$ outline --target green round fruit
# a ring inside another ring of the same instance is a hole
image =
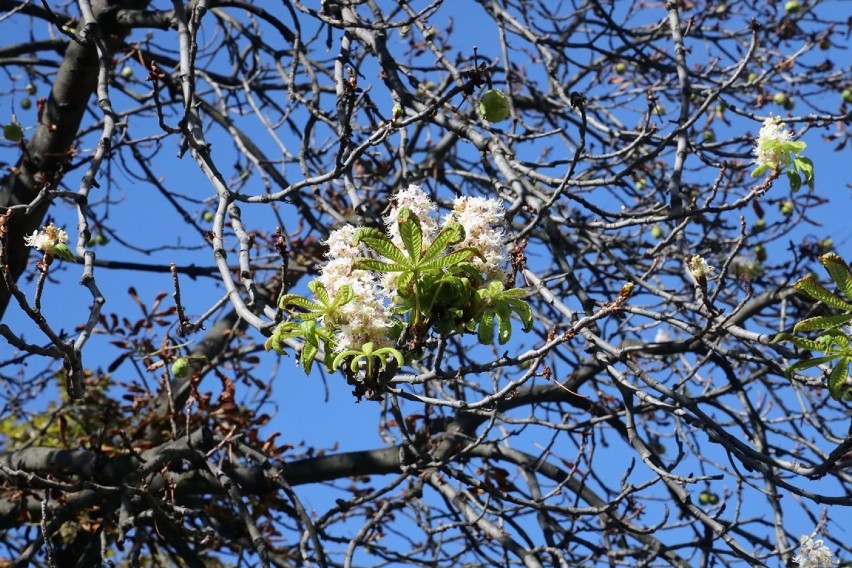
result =
[[[831,42],[829,38],[825,37],[820,40],[818,45],[820,50],[826,51],[830,49],[831,47]]]
[[[801,6],[798,0],[789,0],[785,5],[785,9],[788,13],[792,14],[799,13]]]
[[[202,215],[202,217],[203,221],[208,222],[212,222],[214,219],[214,213],[210,211],[205,211]]]
[[[757,233],[762,232],[766,227],[766,221],[763,219],[757,219],[754,224],[753,227],[754,232]]]
[[[822,241],[821,246],[824,251],[829,251],[833,249],[833,239],[829,238],[827,238]]]
[[[753,73],[749,73],[747,80],[750,84],[758,80],[759,76],[757,73],[751,72]]]
[[[713,505],[717,505],[720,501],[720,499],[719,495],[714,493],[710,493],[710,499],[709,504]]]
[[[614,72],[619,75],[622,75],[626,73],[627,69],[627,64],[623,62],[618,62],[614,67]]]
[[[31,83],[30,83],[26,85],[25,89],[28,95],[35,95],[37,91],[37,89],[35,85]]]
[[[641,178],[636,181],[636,189],[643,191],[647,186],[647,181],[645,178]]]
[[[133,74],[133,70],[131,66],[126,66],[122,68],[121,73],[122,77],[127,78],[131,78]]]
[[[792,110],[795,106],[795,100],[791,98],[788,98],[783,105],[783,108],[788,111]]]
[[[712,130],[705,130],[703,133],[703,139],[705,143],[711,143],[715,142],[716,139],[715,134]]]
[[[788,96],[784,93],[783,92],[779,92],[774,95],[773,100],[776,104],[784,106],[788,100]]]
[[[400,36],[404,38],[408,36],[410,32],[410,25],[406,25],[401,27],[399,31],[400,35]]]
[[[173,363],[171,367],[172,374],[176,377],[181,378],[187,376],[189,369],[189,360],[185,357],[178,357]]]
[[[793,214],[794,210],[794,204],[790,201],[783,201],[779,206],[779,211],[784,217],[789,217]]]
[[[842,100],[846,103],[852,103],[852,88],[847,88],[842,91]]]
[[[760,262],[765,262],[768,256],[765,247],[759,244],[754,247],[754,251],[756,259]]]
[[[26,97],[20,101],[20,105],[22,109],[27,110],[29,110],[32,106],[32,102],[30,98]]]
[[[710,504],[711,498],[711,493],[706,491],[702,491],[699,496],[699,502],[701,505],[705,505]]]
[[[651,236],[655,239],[659,239],[663,237],[664,235],[664,229],[659,225],[654,225],[651,229]]]
[[[492,89],[485,92],[480,100],[479,108],[482,115],[487,121],[494,123],[500,122],[506,119],[510,116],[510,109],[509,100],[502,91]]]
[[[15,123],[10,123],[5,125],[3,129],[3,135],[6,140],[13,142],[20,142],[23,138],[23,129],[19,124]]]

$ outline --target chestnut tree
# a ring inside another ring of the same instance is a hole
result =
[[[645,566],[833,565],[851,555],[847,528],[852,497],[852,440],[850,436],[852,281],[842,243],[822,221],[830,207],[846,207],[837,160],[848,153],[852,85],[846,48],[852,28],[840,4],[813,0],[684,0],[620,2],[597,0],[346,0],[218,1],[84,0],[61,2],[0,0],[3,140],[0,210],[0,564],[63,566]],[[309,410],[321,428],[281,420],[296,406]]]

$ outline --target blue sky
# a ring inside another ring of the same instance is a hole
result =
[[[295,358],[283,358],[278,362],[266,355],[256,374],[262,379],[273,376],[274,406],[263,409],[274,416],[267,431],[282,431],[282,440],[297,446],[301,443],[320,449],[336,448],[342,451],[376,448],[382,444],[377,429],[377,403],[367,401],[355,404],[349,388],[339,375],[306,377],[295,365]],[[146,250],[133,252],[114,243],[96,249],[98,258],[147,262],[153,257],[146,252],[170,246],[187,233],[182,218],[171,209],[164,209],[150,187],[135,183],[116,162],[116,182],[95,195],[110,199],[111,220],[125,238]],[[821,227],[803,225],[788,238],[795,243],[808,234],[819,240],[832,237],[836,251],[846,259],[852,258],[852,228],[848,222],[849,202],[848,148],[844,154],[833,152],[820,131],[810,130],[801,138],[809,144],[805,154],[814,161],[817,179],[816,195],[828,200],[813,218]],[[446,2],[430,22],[440,28],[452,18],[455,29],[453,52],[470,53],[475,45],[484,59],[500,58],[498,31],[483,25],[475,13],[481,9],[472,2]],[[108,300],[103,312],[140,314],[126,289],[135,287],[143,304],[150,304],[161,290],[171,293],[171,278],[167,273],[153,274],[100,270],[97,275]],[[85,319],[91,299],[87,291],[74,283],[79,277],[79,266],[64,264],[51,273],[63,284],[49,285],[44,300],[44,311],[56,326],[70,332]],[[170,161],[157,173],[165,185],[183,194],[181,202],[192,213],[199,227],[206,228],[202,213],[210,208],[204,202],[212,196],[211,186],[188,156]],[[185,306],[191,317],[199,315],[223,293],[213,280],[181,278]],[[87,363],[105,367],[118,353],[104,336],[95,336],[86,350]],[[158,262],[164,258],[182,265],[213,266],[213,259],[209,248],[156,255]],[[41,342],[33,326],[13,306],[3,320],[13,329],[23,331],[28,341]],[[613,469],[600,474],[610,482],[617,483],[625,468],[620,457],[625,448],[610,435]],[[76,223],[76,211],[66,203],[57,204],[50,212],[57,224],[72,231]],[[271,212],[245,207],[244,214],[245,225],[274,227],[276,219]],[[302,489],[310,505],[319,508],[338,497],[335,492],[319,487]],[[362,87],[375,87],[370,91],[379,104],[391,105],[373,71],[363,70]],[[528,429],[517,437],[515,443],[532,449],[550,442],[543,433]],[[214,156],[225,165],[233,162],[232,148],[225,141],[215,141]],[[736,118],[726,131],[758,133],[760,123]],[[808,533],[813,527],[812,520],[803,515],[787,528],[794,533]],[[832,510],[833,531],[852,520],[849,510]],[[784,262],[788,254],[782,241],[769,248],[770,261]],[[34,122],[35,110],[14,109],[24,127]],[[721,494],[737,491],[731,479],[713,484],[713,490]],[[529,347],[533,339],[518,332],[509,349]],[[279,212],[291,226],[297,222],[294,208],[283,204]],[[130,124],[134,136],[156,131],[156,125]],[[553,449],[570,455],[572,446],[567,439],[556,438]],[[163,141],[165,154],[178,154],[178,140],[173,137]],[[668,453],[675,450],[670,431],[660,431]],[[15,148],[0,147],[2,161],[14,161]],[[840,102],[829,95],[817,102],[833,110]],[[65,184],[74,189],[81,175],[79,170],[66,177]],[[825,482],[813,482],[813,490],[831,492],[837,489]],[[648,478],[648,473],[640,467],[631,482],[639,483]],[[720,453],[716,458],[723,463],[728,458],[704,439],[704,447]],[[57,393],[49,391],[32,405],[41,406]],[[785,184],[782,179],[771,191],[784,196]],[[143,73],[137,63],[127,62],[138,78]],[[650,10],[643,17],[658,19],[661,11]],[[848,5],[835,1],[834,9],[848,12]],[[780,108],[766,106],[760,113],[783,112]],[[530,250],[531,264],[535,264],[537,251]],[[747,512],[758,516],[768,514],[768,510]],[[406,40],[394,35],[390,41],[402,43]]]

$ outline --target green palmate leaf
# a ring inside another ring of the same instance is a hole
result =
[[[812,298],[822,302],[830,306],[848,311],[852,311],[852,304],[844,301],[820,284],[814,277],[809,275],[799,280],[794,286],[796,290]]]
[[[770,168],[768,164],[762,164],[757,167],[751,172],[751,177],[759,177],[769,170]]]
[[[404,208],[399,212],[398,219],[398,227],[401,239],[411,261],[416,264],[420,261],[423,245],[423,237],[421,224],[419,219],[408,208]]]
[[[377,272],[401,272],[407,270],[407,267],[396,263],[390,263],[374,259],[364,258],[359,258],[354,261],[352,266],[356,269],[376,271]]]
[[[790,184],[791,192],[797,192],[801,188],[802,182],[800,175],[794,171],[788,171],[786,175],[787,175]]]
[[[806,142],[800,141],[793,141],[789,142],[784,142],[782,148],[783,150],[794,154],[798,154],[802,152],[807,146]]]
[[[794,159],[793,164],[795,168],[803,173],[806,182],[812,191],[815,187],[814,168],[812,161],[805,157],[798,157]]]
[[[512,331],[511,324],[511,311],[508,305],[504,304],[500,304],[495,308],[495,313],[498,324],[498,341],[500,345],[505,344],[510,339]]]
[[[831,372],[828,379],[828,386],[830,395],[837,400],[842,400],[852,398],[852,384],[849,383],[849,365],[852,359],[849,356],[841,357]]]
[[[478,332],[478,339],[481,344],[485,345],[493,343],[493,339],[494,331],[493,332],[495,314],[492,310],[482,315],[482,317],[479,323]]]
[[[824,364],[828,363],[840,357],[836,355],[832,355],[830,356],[823,356],[806,359],[798,362],[790,366],[786,371],[787,376],[789,377],[798,372]]]
[[[319,344],[307,341],[306,341],[302,347],[300,361],[304,371],[306,374],[310,374],[314,360],[319,351]]]
[[[398,264],[406,266],[410,263],[404,253],[394,245],[390,238],[380,231],[372,228],[359,228],[356,232],[355,243],[363,242],[378,253]]]
[[[422,271],[431,271],[438,270],[456,265],[465,261],[479,252],[473,248],[464,248],[439,257],[424,263],[417,267]]]
[[[373,342],[367,342],[359,349],[347,349],[338,354],[331,365],[332,370],[336,370],[347,358],[352,358],[349,363],[349,367],[352,372],[358,372],[362,359],[364,362],[368,376],[374,372],[376,363],[382,369],[387,369],[388,355],[396,360],[399,367],[404,366],[405,362],[401,352],[391,347],[385,347],[376,349]]]
[[[285,355],[283,343],[285,339],[305,337],[299,322],[287,321],[279,324],[275,329],[269,339],[265,342],[264,347],[267,351],[270,349],[281,355]]]
[[[819,257],[819,259],[837,286],[844,294],[847,298],[852,299],[852,273],[847,265],[840,256],[834,253],[828,253]]]
[[[516,301],[511,301],[510,304],[511,307],[521,320],[524,325],[523,330],[528,333],[532,328],[533,322],[533,314],[531,308],[525,301],[520,300]]]
[[[75,261],[76,258],[70,248],[66,244],[58,243],[53,248],[53,252],[54,256],[66,261]]]
[[[848,352],[850,343],[849,337],[844,333],[835,329],[826,331],[816,339],[816,343],[820,346],[820,350],[829,353],[836,353],[844,354]]]
[[[815,351],[822,351],[822,345],[813,340],[801,337],[799,337],[787,332],[783,332],[776,335],[776,337],[771,341],[774,343],[782,341],[787,341],[792,343],[799,348]]]
[[[317,310],[322,310],[323,306],[322,305],[309,300],[302,296],[295,294],[287,294],[282,296],[279,302],[279,307],[282,309],[287,309],[290,305],[310,311]]]
[[[462,242],[465,237],[465,232],[462,226],[457,223],[448,223],[438,234],[427,249],[423,254],[422,258],[427,261],[433,259],[443,252],[449,247]]]
[[[324,285],[318,280],[312,280],[308,285],[309,289],[316,298],[319,299],[322,304],[327,305],[330,303],[330,299]]]
[[[795,332],[805,332],[824,329],[829,329],[836,328],[852,320],[852,313],[835,315],[821,316],[806,319],[799,322],[793,328]]]
[[[333,305],[337,307],[341,306],[351,301],[354,297],[354,291],[351,285],[347,284],[340,287],[335,296],[334,300]]]

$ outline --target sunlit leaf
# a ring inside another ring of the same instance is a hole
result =
[[[463,241],[465,237],[465,233],[463,227],[457,223],[448,223],[438,234],[427,249],[423,254],[422,259],[427,261],[439,255],[449,247]]]
[[[828,386],[830,395],[837,400],[847,398],[852,390],[852,384],[849,384],[849,365],[852,358],[848,357],[841,357],[831,372],[828,379]]]
[[[819,316],[803,320],[797,323],[793,329],[797,332],[804,332],[825,329],[829,329],[838,327],[852,320],[852,313],[846,314]]]
[[[372,228],[361,228],[356,231],[355,243],[362,242],[383,256],[400,265],[407,266],[409,261],[403,252],[394,245],[390,238],[380,231]]]
[[[405,266],[395,263],[390,263],[374,259],[364,258],[358,258],[353,263],[353,268],[363,270],[370,270],[380,272],[401,272],[407,269]]]
[[[423,235],[420,220],[407,208],[403,208],[400,212],[398,218],[398,227],[400,236],[407,253],[413,264],[418,263],[421,257],[423,242]]]
[[[800,361],[790,366],[786,371],[787,375],[790,376],[801,371],[831,362],[837,358],[837,356],[821,356]]]
[[[279,307],[282,309],[286,309],[290,306],[298,307],[309,311],[316,310],[320,310],[324,307],[322,305],[309,300],[308,299],[296,294],[287,294],[282,296],[279,302]]]
[[[486,345],[493,343],[494,328],[494,319],[495,315],[494,312],[489,311],[482,315],[482,317],[479,323],[478,332],[478,339],[481,344]]]
[[[852,274],[846,262],[835,253],[828,253],[820,256],[820,261],[826,269],[834,282],[847,298],[852,299]]]
[[[812,298],[822,302],[830,306],[848,311],[852,311],[852,304],[844,301],[820,284],[814,277],[809,275],[799,280],[794,286],[796,290]]]

